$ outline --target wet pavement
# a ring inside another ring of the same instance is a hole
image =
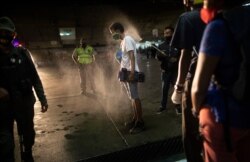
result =
[[[97,63],[95,73],[95,83],[97,87],[97,93],[93,95],[91,91],[86,95],[80,95],[79,80],[78,72],[76,67],[68,64],[57,66],[51,66],[37,67],[42,80],[49,104],[49,110],[45,113],[40,113],[40,104],[38,101],[35,106],[35,116],[34,120],[36,133],[37,133],[34,148],[34,158],[36,162],[75,162],[79,160],[97,156],[153,142],[162,140],[181,135],[181,117],[176,114],[170,99],[168,102],[168,110],[161,114],[155,114],[160,104],[161,89],[160,72],[160,62],[154,59],[146,59],[143,55],[139,59],[141,69],[146,75],[146,81],[143,83],[139,83],[139,92],[143,109],[143,118],[146,126],[146,130],[140,133],[132,135],[125,128],[123,123],[131,117],[131,106],[127,96],[123,91],[117,78],[117,62],[104,56],[97,56]],[[17,162],[20,160],[18,152],[18,145],[16,149]],[[172,94],[172,90],[170,90],[170,95]]]

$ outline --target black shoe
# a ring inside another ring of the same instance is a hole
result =
[[[162,112],[166,111],[166,108],[160,107],[159,110],[158,109],[156,113],[159,114],[164,113]]]
[[[145,130],[144,122],[143,121],[140,121],[136,122],[136,123],[134,127],[130,129],[130,134],[136,134],[141,132]]]
[[[23,158],[24,162],[34,162],[34,157],[33,159],[32,151],[25,151],[24,153],[24,157]]]
[[[135,120],[131,120],[133,121],[125,122],[124,124],[126,128],[130,130],[132,128],[135,126]]]
[[[86,95],[86,91],[81,91],[80,95],[81,94],[82,95]]]
[[[177,106],[175,109],[177,115],[181,115],[182,113],[182,111],[181,106]]]

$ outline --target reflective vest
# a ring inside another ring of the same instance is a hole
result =
[[[87,45],[85,48],[83,48],[81,47],[76,49],[77,57],[79,63],[82,64],[89,64],[93,62],[93,49],[92,47]]]

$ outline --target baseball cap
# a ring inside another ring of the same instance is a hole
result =
[[[1,17],[0,20],[0,29],[7,30],[11,32],[15,32],[15,26],[13,22],[10,18],[6,17]]]

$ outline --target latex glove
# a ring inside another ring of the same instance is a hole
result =
[[[171,99],[174,104],[181,104],[182,102],[182,92],[180,91],[174,90],[173,95],[172,93]]]

